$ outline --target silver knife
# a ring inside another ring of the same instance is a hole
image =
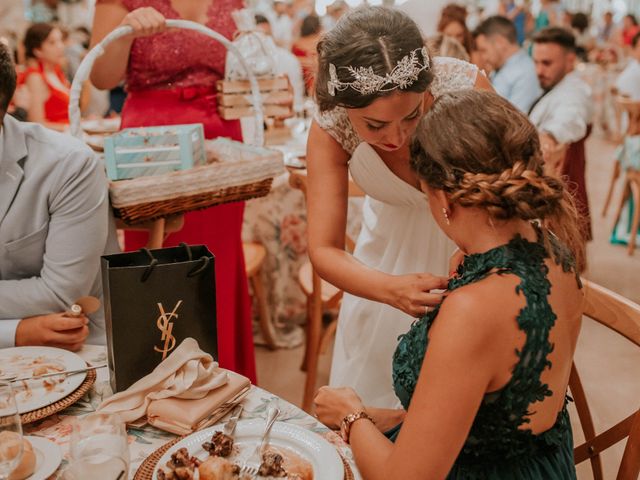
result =
[[[17,378],[12,378],[8,376],[1,378],[0,379],[5,381],[12,382],[16,382],[33,380],[51,377],[58,376],[68,376],[93,370],[101,368],[107,367],[107,364],[103,364],[101,365],[88,367],[80,369],[50,373],[32,376],[29,376]]]
[[[232,435],[235,429],[238,419],[239,419],[243,409],[243,404],[238,404],[233,410],[230,418],[225,424],[223,428],[223,433],[228,436]]]

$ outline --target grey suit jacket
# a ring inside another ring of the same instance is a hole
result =
[[[81,296],[92,295],[102,299],[100,272],[100,255],[118,251],[114,222],[109,212],[108,185],[103,167],[91,150],[79,140],[47,129],[37,124],[19,122],[6,114],[0,136],[0,346],[12,346],[15,341],[15,329],[20,318],[65,311]],[[90,317],[90,333],[87,343],[105,344],[104,311],[100,310]]]

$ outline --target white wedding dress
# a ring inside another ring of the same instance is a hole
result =
[[[353,179],[366,194],[362,215],[362,226],[353,255],[362,263],[377,270],[396,275],[427,272],[439,275],[447,275],[449,256],[454,252],[454,246],[439,229],[431,216],[424,194],[395,175],[369,144],[360,141],[342,107],[316,116],[318,123],[350,153],[349,169]],[[408,331],[414,318],[388,305],[345,294],[340,310],[330,377],[330,386],[348,386],[354,388],[366,405],[396,409],[400,405],[392,387],[392,357],[399,335]],[[435,79],[429,89],[436,98],[444,92],[474,87],[477,73],[477,67],[462,61],[442,57],[433,59]]]

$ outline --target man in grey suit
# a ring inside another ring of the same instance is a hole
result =
[[[19,122],[5,113],[16,86],[16,74],[10,53],[0,44],[0,214],[0,347],[31,345],[45,345],[77,350],[85,343],[105,344],[104,315],[102,308],[88,318],[84,316],[75,318],[65,313],[79,297],[90,295],[102,298],[100,275],[100,255],[113,252],[118,250],[113,221],[109,213],[108,186],[102,165],[89,148],[74,138],[54,132],[36,124]]]

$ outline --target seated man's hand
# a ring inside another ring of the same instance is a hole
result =
[[[48,346],[62,348],[72,351],[76,351],[81,349],[89,333],[88,320],[86,316],[73,317],[65,312],[61,313],[38,316],[22,319],[19,323],[16,330],[15,341],[15,346]]]

